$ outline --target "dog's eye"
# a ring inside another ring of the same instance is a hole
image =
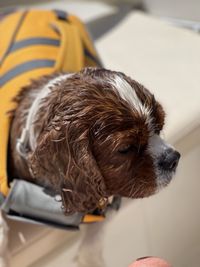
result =
[[[129,144],[127,145],[125,145],[119,148],[118,151],[118,152],[122,154],[126,154],[132,150],[133,149],[133,145]]]
[[[128,154],[129,152],[133,152],[139,154],[143,154],[145,152],[147,145],[139,145],[127,144],[129,145],[125,145],[119,148],[118,151],[121,154]]]

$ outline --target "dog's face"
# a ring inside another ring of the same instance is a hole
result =
[[[150,196],[169,183],[174,175],[181,154],[176,151],[160,137],[160,133],[164,125],[164,112],[161,106],[155,99],[153,95],[140,84],[119,73],[110,73],[108,78],[108,73],[101,73],[102,77],[107,85],[107,90],[113,91],[116,96],[112,99],[115,103],[113,110],[99,117],[95,124],[96,129],[93,148],[93,152],[98,165],[105,180],[107,190],[111,195],[116,194],[127,197],[136,198],[140,198]]]
[[[53,89],[52,98],[47,105],[52,105],[51,114],[44,136],[40,136],[37,150],[32,159],[33,164],[36,160],[44,163],[50,160],[52,166],[56,165],[56,168],[51,168],[50,176],[54,173],[55,179],[62,177],[58,182],[54,181],[59,187],[66,213],[72,213],[76,211],[87,211],[96,208],[100,200],[113,195],[117,195],[135,198],[140,198],[150,196],[169,183],[176,169],[180,156],[177,152],[160,137],[160,133],[164,125],[164,113],[163,109],[150,92],[137,82],[121,73],[102,69],[93,69],[89,68],[71,76]],[[44,147],[48,148],[48,153],[44,154]]]

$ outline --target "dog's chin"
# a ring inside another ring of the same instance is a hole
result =
[[[160,171],[159,175],[157,177],[157,192],[158,192],[169,185],[171,181],[172,181],[175,174],[175,171],[171,172],[164,171]]]
[[[156,188],[150,188],[144,192],[144,191],[140,194],[133,196],[133,198],[147,198],[152,196],[158,193],[168,186],[171,182],[172,181],[175,174],[175,170],[174,172],[162,172],[158,177],[157,175],[156,182]]]
[[[173,179],[174,175],[175,175],[175,171],[173,172],[160,172],[159,176],[157,176],[156,181],[156,187],[147,187],[145,191],[138,193],[133,195],[132,198],[137,198],[135,199],[142,198],[147,198],[152,196],[158,193],[163,189],[167,187]]]
[[[134,199],[140,199],[147,198],[157,193],[157,187],[150,185],[152,186],[147,186],[144,188],[142,189],[144,190],[133,192],[134,193],[130,196],[131,195],[127,196],[126,197]]]

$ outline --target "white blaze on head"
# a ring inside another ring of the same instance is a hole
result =
[[[117,75],[115,75],[113,79],[112,79],[110,83],[114,86],[117,91],[122,99],[126,101],[130,106],[140,114],[146,117],[147,124],[151,127],[151,123],[152,119],[150,115],[151,113],[151,109],[143,104],[137,95],[134,89],[126,80],[121,77]]]
[[[26,126],[25,128],[29,131],[30,131],[29,141],[31,149],[34,150],[35,150],[36,146],[36,140],[38,136],[38,133],[35,133],[34,125],[33,122],[41,103],[41,100],[48,96],[48,95],[51,91],[52,87],[56,85],[56,84],[60,84],[60,83],[73,75],[74,74],[70,73],[68,74],[62,74],[52,79],[42,88],[40,92],[35,99],[30,109],[27,119]]]

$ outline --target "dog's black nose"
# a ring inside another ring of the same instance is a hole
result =
[[[163,170],[168,171],[175,171],[177,167],[179,160],[181,156],[179,152],[174,150],[170,148],[170,149],[167,150],[164,155],[162,159],[159,163],[160,166]]]

